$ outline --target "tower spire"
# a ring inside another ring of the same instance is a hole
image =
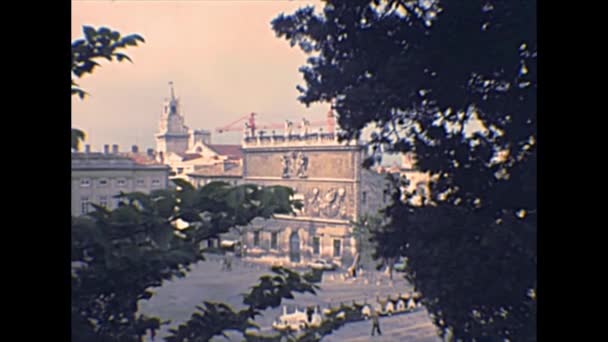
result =
[[[175,100],[174,89],[173,85],[173,81],[169,81],[170,88],[171,92],[171,100],[173,101]]]

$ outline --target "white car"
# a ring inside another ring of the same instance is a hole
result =
[[[322,259],[318,259],[308,264],[312,269],[323,270],[335,270],[337,266],[333,263],[329,261]]]
[[[403,272],[406,270],[408,258],[400,257],[396,263],[394,265],[394,270],[399,272]]]

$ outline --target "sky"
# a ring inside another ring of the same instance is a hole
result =
[[[83,37],[82,28],[84,24],[95,27],[105,26],[118,31],[123,35],[137,33],[144,37],[146,44],[124,50],[134,63],[100,61],[102,67],[75,81],[91,95],[83,100],[72,96],[72,127],[84,130],[87,135],[86,144],[90,144],[93,151],[101,151],[104,144],[118,144],[121,150],[127,150],[136,143],[142,149],[155,147],[154,135],[157,131],[163,100],[171,95],[168,83],[173,80],[176,94],[181,100],[186,125],[191,128],[212,130],[212,143],[240,143],[241,131],[219,134],[214,131],[251,112],[259,113],[258,123],[282,123],[286,118],[299,122],[303,116],[312,121],[324,120],[329,104],[315,104],[308,108],[297,101],[298,93],[296,86],[305,84],[297,68],[305,64],[307,56],[297,47],[292,48],[286,40],[277,38],[271,28],[270,22],[281,13],[289,14],[301,7],[312,4],[317,8],[322,7],[320,1],[258,0],[123,1],[94,0],[72,0],[72,40]]]

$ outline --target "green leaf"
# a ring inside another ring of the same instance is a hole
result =
[[[102,27],[97,30],[98,34],[110,37],[112,33],[112,32],[109,28],[105,27]]]
[[[132,63],[134,63],[133,62],[130,57],[124,54],[120,53],[116,53],[114,54],[119,62],[124,60],[125,59]]]
[[[79,150],[80,144],[81,142],[85,140],[86,136],[84,132],[81,130],[72,128],[71,133],[71,148],[75,150]]]
[[[95,29],[93,27],[89,26],[83,26],[83,30],[86,40],[90,42],[94,40],[97,35],[97,33]]]
[[[126,45],[133,46],[137,46],[137,42],[139,41],[141,42],[145,42],[143,38],[139,35],[135,34],[130,34],[132,35],[128,35],[122,38],[121,42],[125,44]]]
[[[79,88],[74,88],[74,86],[71,90],[71,94],[73,95],[77,95],[81,100],[83,100],[85,96],[89,95],[88,93]]]

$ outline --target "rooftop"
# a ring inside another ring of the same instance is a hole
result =
[[[187,161],[202,158],[202,155],[197,153],[177,153],[178,155],[182,157],[182,161]]]
[[[254,137],[249,136],[245,137],[242,143],[243,148],[267,148],[280,147],[325,146],[356,146],[360,143],[356,141],[350,142],[339,142],[337,133],[326,133],[320,132],[304,134],[299,134],[279,135],[274,133],[270,135],[265,135],[262,133]]]
[[[219,163],[211,165],[206,165],[198,166],[194,172],[188,174],[188,176],[195,177],[243,177],[243,169],[241,164],[233,163],[225,162],[227,163]]]
[[[72,161],[72,169],[168,169],[168,166],[159,163],[147,155],[138,153],[120,153],[116,154],[112,153],[102,153],[96,152],[82,153],[72,153],[71,157]]]
[[[241,159],[243,158],[243,154],[242,147],[239,145],[216,144],[215,144],[212,144],[207,146],[220,155],[226,156],[230,157],[234,159]]]

